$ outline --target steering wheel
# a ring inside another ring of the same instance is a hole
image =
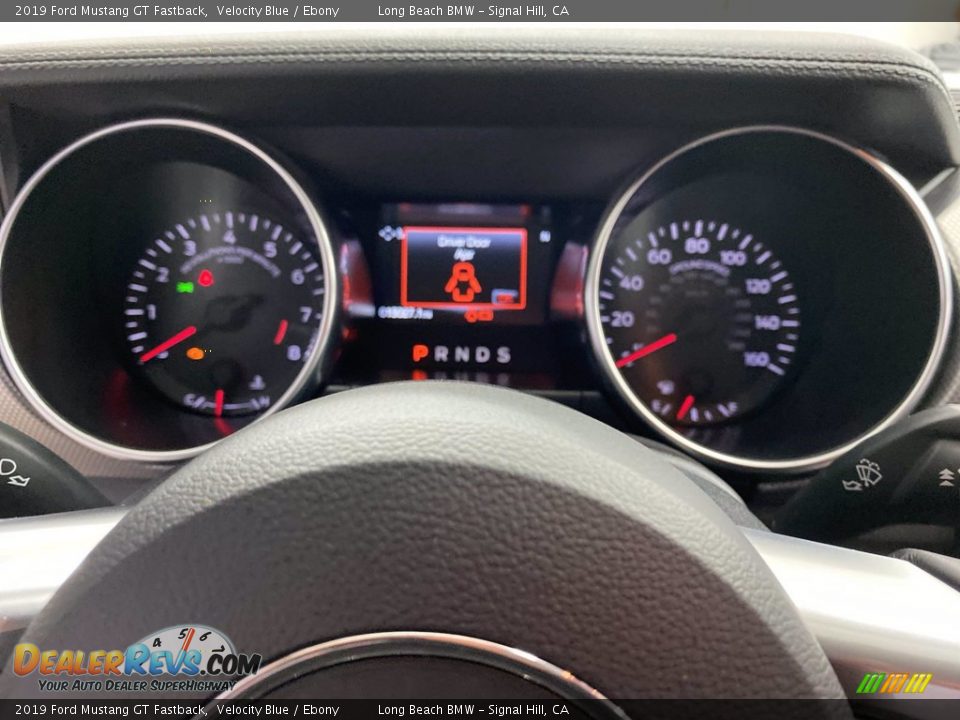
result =
[[[180,469],[130,511],[35,618],[22,639],[41,648],[122,648],[158,629],[193,622],[216,628],[230,637],[239,651],[262,654],[264,668],[235,687],[244,697],[351,696],[382,697],[525,696],[636,698],[844,698],[825,655],[764,563],[727,515],[663,457],[620,432],[567,408],[517,392],[470,384],[421,382],[389,384],[349,391],[294,407],[234,435]],[[0,681],[3,696],[37,696],[36,676],[18,677],[9,666]],[[84,696],[116,697],[114,692],[90,690]]]

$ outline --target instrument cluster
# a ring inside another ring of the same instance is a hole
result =
[[[111,456],[157,462],[181,460],[270,413],[334,387],[398,380],[449,379],[497,383],[530,391],[596,393],[618,409],[624,429],[656,434],[714,465],[764,472],[813,470],[913,409],[941,362],[950,321],[952,280],[935,223],[913,187],[880,159],[834,138],[795,128],[759,127],[733,130],[697,140],[622,181],[625,189],[604,208],[603,199],[341,197],[279,154],[224,129],[194,121],[163,119],[126,122],[86,135],[49,160],[21,189],[0,231],[0,353],[13,380],[36,411],[70,437]]]

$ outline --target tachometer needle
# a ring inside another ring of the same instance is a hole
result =
[[[677,341],[677,335],[674,333],[670,333],[648,344],[628,355],[616,361],[616,367],[620,368],[672,344]]]
[[[683,401],[678,411],[676,416],[678,420],[683,420],[695,403],[695,399],[693,395],[687,395]]]
[[[221,417],[223,412],[224,400],[224,389],[217,389],[215,392],[215,413],[214,413],[216,417]]]
[[[145,363],[168,350],[179,343],[195,334],[198,329],[194,326],[188,326],[167,340],[140,356],[140,362]]]

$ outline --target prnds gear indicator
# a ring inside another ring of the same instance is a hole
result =
[[[523,228],[446,227],[404,226],[401,234],[400,301],[401,306],[453,310],[481,310],[500,311],[523,310],[527,305],[527,230]]]

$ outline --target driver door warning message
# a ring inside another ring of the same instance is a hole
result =
[[[522,310],[526,307],[527,265],[527,230],[522,228],[444,227],[409,227],[402,227],[400,301],[401,306],[453,310],[488,310],[495,311]]]

